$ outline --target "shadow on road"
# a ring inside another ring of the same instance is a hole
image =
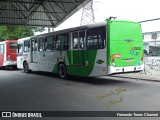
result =
[[[36,72],[38,71],[34,72],[36,71],[32,72],[31,74],[33,73],[35,75],[40,75],[44,76],[51,77],[61,80],[67,81],[78,82],[92,84],[96,84],[100,85],[103,84],[101,85],[106,84],[114,84],[112,83],[116,84],[129,82],[130,81],[125,81],[121,79],[113,77],[112,79],[112,77],[106,78],[91,77],[83,77],[71,76],[70,75],[68,79],[60,79],[58,76],[58,75],[52,73],[46,72],[42,72],[40,71]]]
[[[108,84],[117,84],[126,82],[128,81],[124,81],[119,79],[119,80],[113,78],[107,79],[109,78],[104,78],[90,77],[74,77],[70,79],[69,80],[69,81],[84,82],[84,83],[93,84],[99,85]]]
[[[4,67],[0,69],[0,70],[7,71],[20,71],[20,69],[16,68],[8,67]]]

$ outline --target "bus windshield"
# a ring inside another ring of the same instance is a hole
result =
[[[17,45],[17,43],[15,42],[13,43],[9,43],[9,48],[11,53],[16,53]]]

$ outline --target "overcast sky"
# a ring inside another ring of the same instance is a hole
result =
[[[101,22],[107,20],[105,19],[111,16],[116,16],[117,18],[117,19],[134,21],[136,22],[144,20],[152,19],[156,18],[160,18],[160,0],[94,0],[93,6],[95,17],[95,22]],[[55,31],[58,30],[72,27],[77,26],[81,25],[80,24],[82,13],[82,9],[80,10],[55,29]],[[160,20],[158,20],[158,21],[142,23],[142,28],[143,32],[156,31],[160,31]]]
[[[160,18],[160,0],[93,0],[95,1],[93,6],[95,17],[95,21],[97,22],[101,22],[105,20],[107,18],[111,16],[116,16],[117,18],[118,19],[135,21],[137,22],[139,21],[157,18]],[[76,13],[66,21],[62,24],[56,29],[54,30],[57,30],[80,25],[82,10],[80,10],[80,11]],[[142,24],[142,28],[143,32],[152,31],[160,31],[160,20],[151,22],[143,23]]]

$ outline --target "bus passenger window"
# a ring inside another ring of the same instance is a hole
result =
[[[88,29],[87,34],[87,42],[86,40],[87,45],[87,49],[104,49],[105,48],[106,40],[106,31],[105,27],[100,27],[96,28]]]
[[[37,37],[36,39],[35,37],[35,46],[34,51],[37,51],[38,49]]]
[[[78,33],[76,32],[72,34],[73,45],[73,49],[78,49]]]
[[[79,34],[79,47],[80,49],[84,49],[84,45],[85,35],[85,31],[80,31]]]
[[[24,52],[29,52],[30,45],[29,41],[24,41]]]
[[[98,37],[97,36],[98,32],[97,28],[91,28],[93,29],[89,29],[87,32],[87,49],[97,49],[98,47]]]
[[[44,37],[40,37],[39,40],[39,49],[40,53],[42,51],[44,51]]]
[[[2,43],[0,46],[0,54],[4,54],[4,45]]]
[[[68,44],[69,39],[69,35],[70,34],[67,33],[63,34],[57,35],[56,50],[60,50],[64,51],[68,50],[69,46],[69,42]]]
[[[100,27],[98,30],[98,35],[99,43],[98,48],[100,49],[104,49],[106,45],[106,28],[104,27]]]
[[[22,53],[23,51],[23,44],[18,44],[17,54],[18,53]]]
[[[31,51],[37,51],[38,49],[38,47],[37,38],[32,38],[31,41]],[[29,43],[28,42],[29,45],[29,49],[30,47],[30,41],[28,41]]]
[[[48,51],[53,51],[54,49],[54,38],[53,40],[54,36],[50,36],[46,38],[45,41],[45,50]]]

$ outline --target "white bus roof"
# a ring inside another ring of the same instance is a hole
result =
[[[52,32],[38,35],[36,36],[47,36],[57,34],[61,34],[62,33],[74,31],[84,29],[94,28],[95,27],[106,26],[107,23],[105,22],[99,22],[101,23],[96,23],[90,24],[83,26],[82,26],[71,28],[66,29]]]
[[[96,23],[90,24],[83,26],[82,26],[71,28],[66,29],[52,32],[38,35],[24,38],[18,39],[18,42],[21,42],[32,38],[38,36],[36,37],[44,36],[48,36],[56,34],[61,34],[62,33],[74,31],[84,29],[94,28],[95,27],[106,26],[106,22],[99,22],[101,23]]]
[[[18,42],[21,42],[29,39],[33,37],[28,37],[19,39],[18,38]]]
[[[7,41],[1,41],[0,44],[3,44]]]

